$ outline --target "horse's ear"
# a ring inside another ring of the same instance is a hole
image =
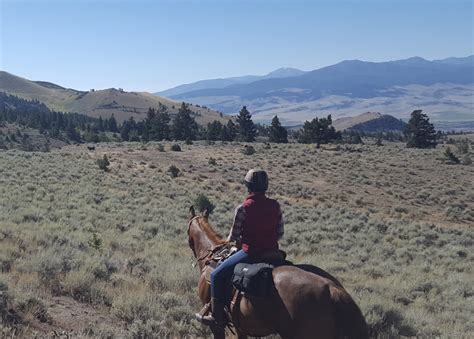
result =
[[[206,208],[203,213],[204,218],[208,219],[208,218],[210,214],[209,210]]]
[[[193,205],[191,205],[189,209],[189,215],[190,219],[194,218],[196,215],[196,213]]]

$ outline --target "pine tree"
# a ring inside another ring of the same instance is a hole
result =
[[[237,124],[237,137],[238,141],[251,142],[255,141],[256,133],[256,127],[251,118],[251,115],[245,106],[243,106],[239,113],[236,120]]]
[[[222,139],[228,141],[233,141],[236,139],[237,133],[237,127],[233,121],[231,120],[229,120],[226,126],[226,130],[225,132],[223,128],[223,137]],[[227,134],[224,135],[224,132],[225,133]]]
[[[110,118],[107,121],[107,129],[112,132],[118,132],[118,129],[116,120],[114,116],[114,114],[112,114]]]
[[[422,110],[414,110],[412,114],[405,131],[405,135],[407,138],[407,147],[412,148],[432,148],[437,146],[436,138],[436,132],[433,126],[429,121],[427,115],[422,113]]]
[[[195,140],[198,129],[198,126],[193,117],[191,117],[191,111],[188,106],[183,102],[178,112],[173,121],[172,131],[174,136],[175,140]]]
[[[335,131],[335,129],[332,125],[332,120],[331,115],[328,115],[327,118],[314,118],[313,120],[305,122],[301,131],[298,138],[299,142],[304,143],[316,143],[318,149],[320,146],[320,144],[326,143],[337,140],[341,138],[341,134]]]
[[[104,120],[103,122],[102,116],[100,116],[97,124],[97,127],[99,131],[103,131],[105,130],[104,125]]]
[[[287,140],[288,135],[287,130],[283,127],[282,127],[280,122],[277,116],[275,116],[272,120],[271,127],[270,125],[269,132],[269,138],[270,142],[281,143],[288,143],[288,138]]]
[[[222,139],[223,129],[224,127],[220,121],[213,121],[212,123],[208,123],[207,128],[206,139],[209,140],[218,140]]]
[[[79,142],[81,141],[81,137],[79,133],[77,131],[74,125],[70,120],[66,129],[66,135],[68,139],[75,142]]]
[[[160,104],[160,106],[157,112],[153,126],[153,133],[152,138],[155,140],[170,140],[170,128],[169,124],[171,120],[166,106]]]

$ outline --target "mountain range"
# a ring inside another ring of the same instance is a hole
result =
[[[81,91],[64,87],[47,81],[33,81],[25,79],[0,70],[0,91],[26,99],[30,100],[34,99],[44,103],[51,109],[56,111],[81,113],[94,117],[110,117],[113,113],[117,121],[121,122],[132,117],[136,120],[140,120],[144,119],[149,108],[157,108],[161,104],[167,106],[171,115],[175,114],[182,103],[173,100],[158,96],[145,92],[127,92],[120,89],[111,88],[102,90]],[[195,113],[195,118],[198,123],[203,125],[215,120],[226,122],[228,118],[215,111],[205,107],[190,105],[190,109]]]
[[[351,116],[362,112],[377,111],[406,119],[414,109],[423,109],[434,121],[474,121],[473,97],[474,89],[474,56],[459,58],[451,58],[429,61],[419,57],[385,62],[368,62],[357,60],[349,60],[308,72],[291,69],[288,73],[275,71],[282,76],[271,76],[273,72],[259,78],[249,77],[206,80],[173,88],[159,93],[176,100],[183,100],[202,105],[230,114],[236,114],[244,104],[249,108],[255,121],[268,123],[274,115],[278,115],[283,124],[294,125],[317,116],[331,114],[335,117]]]
[[[261,80],[277,78],[284,78],[302,75],[307,72],[293,68],[280,68],[263,76],[253,75],[248,75],[244,76],[215,79],[203,80],[188,84],[180,85],[164,91],[155,93],[157,95],[167,97],[178,96],[178,95],[194,91],[206,89],[218,89],[227,87],[231,85],[240,84],[245,84]]]

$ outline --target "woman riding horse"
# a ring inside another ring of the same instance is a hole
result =
[[[327,272],[313,265],[298,265],[286,264],[274,268],[272,272],[273,284],[265,298],[255,297],[246,294],[235,293],[231,303],[227,303],[231,324],[239,339],[247,338],[248,335],[261,337],[276,333],[283,339],[331,339],[338,338],[368,339],[368,329],[364,316],[357,305],[338,280]],[[265,193],[268,186],[268,179],[264,171],[250,170],[246,177],[246,184],[249,188],[250,194],[243,204],[237,208],[234,224],[229,239],[239,241],[241,250],[226,260],[211,273],[212,289],[209,288],[208,277],[212,269],[211,264],[214,253],[226,246],[227,242],[216,233],[209,222],[207,213],[198,216],[191,205],[187,232],[189,245],[196,259],[201,272],[198,284],[198,295],[205,307],[200,314],[205,315],[212,295],[212,316],[198,316],[199,320],[209,325],[215,339],[225,339],[223,307],[226,302],[225,276],[232,274],[233,268],[237,262],[251,261],[262,252],[278,249],[278,238],[283,235],[283,226],[280,209],[277,201],[266,198]]]
[[[233,226],[227,240],[231,242],[236,242],[240,250],[220,264],[211,274],[211,314],[202,316],[206,312],[203,310],[195,315],[197,320],[208,325],[213,324],[223,331],[225,326],[224,313],[224,307],[226,303],[226,283],[232,275],[235,266],[239,263],[248,263],[256,260],[261,255],[266,252],[278,250],[278,240],[282,238],[284,231],[283,221],[279,203],[275,200],[267,198],[265,194],[268,188],[268,174],[262,170],[250,169],[246,175],[244,181],[250,195],[236,208]]]

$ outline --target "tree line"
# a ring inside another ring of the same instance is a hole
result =
[[[244,105],[234,120],[230,119],[225,124],[217,120],[209,123],[205,126],[199,126],[194,119],[195,114],[186,103],[182,103],[177,113],[173,117],[169,114],[168,107],[160,103],[157,108],[149,108],[146,118],[141,121],[137,121],[132,117],[119,125],[113,115],[108,118],[94,118],[83,114],[73,113],[65,113],[52,111],[44,104],[36,100],[27,100],[0,92],[0,123],[6,122],[37,129],[43,134],[50,137],[75,142],[94,142],[115,140],[130,141],[144,141],[178,140],[189,141],[204,139],[214,141],[230,141],[253,142],[259,137],[267,139],[271,142],[280,143],[287,143],[289,135],[300,143],[315,144],[319,148],[321,144],[335,142],[362,143],[362,136],[372,136],[381,139],[407,142],[407,147],[423,148],[436,146],[436,141],[439,136],[435,131],[427,116],[420,109],[413,112],[404,135],[388,132],[375,135],[363,132],[349,131],[343,133],[336,131],[332,124],[332,119],[331,115],[306,121],[300,130],[290,131],[282,126],[277,115],[273,118],[271,124],[267,126],[253,123],[251,114]]]

